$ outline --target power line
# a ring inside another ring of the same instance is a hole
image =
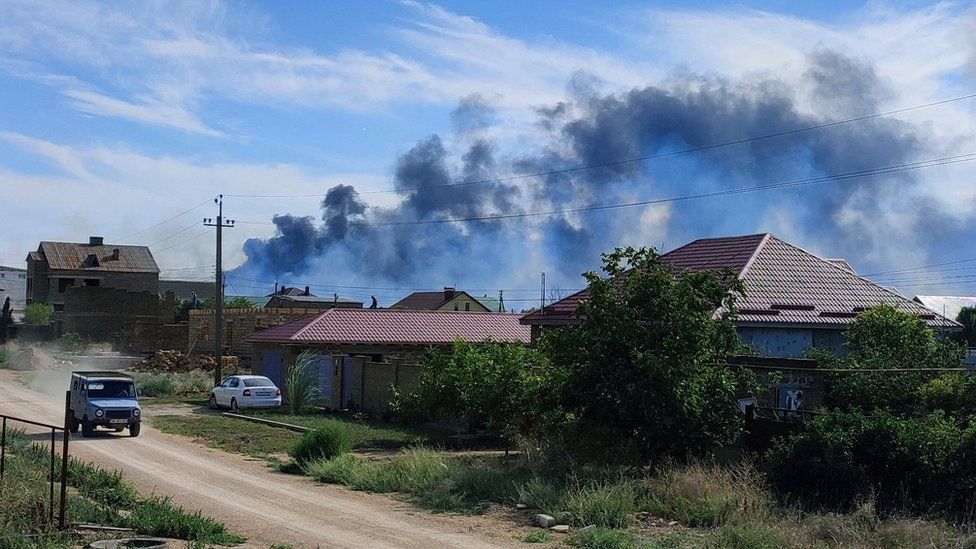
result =
[[[861,276],[873,276],[922,270],[934,267],[945,266],[974,261],[976,261],[976,258],[968,258],[966,259],[958,260],[921,266],[896,270],[882,271],[866,274]]]
[[[161,272],[186,271],[191,270],[205,269],[209,269],[215,267],[215,265],[205,265],[189,267],[169,269],[161,269]]]
[[[405,192],[417,190],[427,190],[441,188],[482,184],[549,176],[615,166],[690,153],[770,139],[882,117],[909,112],[976,98],[976,93],[974,93],[920,105],[911,106],[883,112],[834,121],[757,136],[744,138],[666,152],[647,155],[626,159],[526,174],[522,174],[475,180],[468,180],[427,186],[405,187],[398,189],[367,191],[360,192],[359,195]],[[322,192],[313,194],[265,195],[228,194],[227,197],[254,198],[285,198],[322,197]]]
[[[189,213],[201,207],[210,202],[210,197],[208,199],[192,207],[177,214],[151,226],[126,236],[119,239],[120,243],[134,236],[136,236],[145,232]]]
[[[199,226],[198,223],[194,223],[172,234],[157,241],[147,245],[147,247],[152,247],[156,245],[171,239],[187,231],[192,228]]]
[[[598,205],[534,212],[526,212],[459,218],[448,218],[421,220],[356,223],[361,226],[394,226],[440,224],[444,223],[492,221],[595,211],[600,211],[694,200],[803,186],[832,181],[840,181],[891,174],[976,160],[976,152],[965,154],[852,172],[785,181],[781,182],[666,198],[624,203]]]
[[[199,238],[209,233],[209,229],[197,234],[187,239],[157,251],[154,253],[160,253],[182,245]]]

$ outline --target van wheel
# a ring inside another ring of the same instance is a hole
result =
[[[94,424],[85,418],[84,417],[81,423],[81,427],[82,435],[87,438],[94,435],[95,428]]]
[[[136,437],[140,434],[141,423],[137,422],[138,423],[133,423],[129,425],[129,437]]]
[[[218,408],[218,406],[215,394],[212,393],[208,401],[208,407],[213,410],[219,409]]]
[[[230,407],[231,411],[235,413],[239,412],[238,402],[237,404],[236,398],[232,398]]]

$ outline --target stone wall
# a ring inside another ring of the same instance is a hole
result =
[[[87,340],[122,342],[128,332],[135,331],[141,333],[154,332],[159,324],[173,322],[174,298],[172,294],[168,294],[164,300],[160,300],[155,291],[134,292],[118,288],[99,286],[77,286],[68,288],[64,293],[63,320],[56,322],[57,334],[76,333]]]
[[[313,314],[317,314],[323,311],[315,309],[299,308],[278,309],[274,308],[254,308],[250,309],[226,309],[222,310],[223,332],[223,347],[226,354],[248,357],[253,355],[253,346],[245,340],[251,334]],[[192,346],[194,353],[210,353],[214,352],[215,326],[214,309],[197,309],[189,311],[188,347]]]

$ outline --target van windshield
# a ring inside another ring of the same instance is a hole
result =
[[[89,398],[132,398],[136,396],[134,385],[131,381],[119,380],[105,380],[101,381],[89,382],[87,386]]]

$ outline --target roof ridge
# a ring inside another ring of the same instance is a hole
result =
[[[738,277],[740,280],[744,278],[755,261],[761,251],[767,244],[771,238],[776,238],[772,233],[758,233],[762,234],[762,238],[753,251],[749,259],[740,271]],[[753,237],[758,235],[749,235]]]
[[[291,339],[296,338],[307,330],[315,323],[330,312],[338,308],[330,308],[318,314],[304,326],[297,331],[288,338]],[[294,320],[297,321],[303,320],[301,318]]]

